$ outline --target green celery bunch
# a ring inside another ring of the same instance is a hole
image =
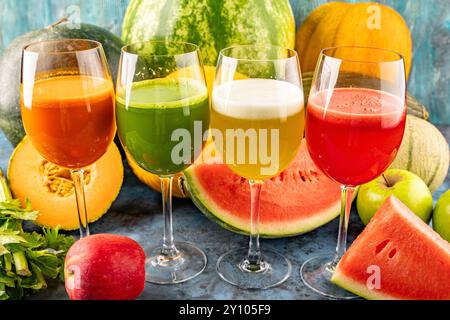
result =
[[[13,299],[19,299],[47,288],[46,279],[59,279],[64,282],[64,261],[67,251],[74,242],[74,238],[60,234],[58,229],[43,228],[41,233],[23,231],[23,221],[33,221],[38,217],[38,212],[31,209],[31,204],[27,201],[26,207],[22,208],[20,200],[13,198],[5,177],[0,168],[0,300]]]

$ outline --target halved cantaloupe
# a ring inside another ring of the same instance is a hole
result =
[[[69,170],[55,165],[44,159],[34,148],[29,139],[25,137],[14,150],[9,163],[8,175],[13,195],[24,203],[28,197],[34,210],[38,210],[39,214],[36,222],[40,225],[53,228],[57,226],[65,230],[73,230],[78,228],[77,210],[73,184]],[[113,142],[105,155],[94,164],[85,169],[85,195],[89,222],[94,222],[106,213],[119,193],[123,180],[124,169],[120,153]]]

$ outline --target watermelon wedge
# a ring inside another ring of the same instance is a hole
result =
[[[297,156],[290,166],[279,175],[265,182],[261,195],[260,222],[259,229],[262,237],[283,237],[292,236],[308,232],[332,220],[340,213],[340,185],[326,177],[313,163],[308,153],[306,144],[304,140]],[[207,216],[231,231],[239,233],[248,233],[250,222],[250,188],[247,180],[236,175],[224,164],[195,164],[185,171],[186,180],[190,196],[196,206]]]
[[[354,242],[340,261],[332,278],[333,282],[346,289],[367,299],[450,299],[450,243],[444,240],[399,200],[392,195],[385,202],[364,230]]]

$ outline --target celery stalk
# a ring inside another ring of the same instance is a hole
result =
[[[17,274],[21,276],[31,276],[31,273],[29,269],[28,264],[25,253],[26,252],[21,251],[13,253],[13,257],[16,273]]]
[[[26,252],[16,252],[12,254],[15,267],[16,273],[21,276],[31,276],[31,275],[25,253]],[[1,202],[13,199],[12,198],[12,195],[7,183],[6,177],[4,175],[2,170],[0,168],[0,200]]]
[[[13,199],[12,198],[12,195],[7,183],[7,182],[2,170],[0,168],[0,202],[2,202]]]
[[[7,274],[12,271],[12,258],[10,253],[7,253],[3,255],[4,263],[4,267],[5,271]]]

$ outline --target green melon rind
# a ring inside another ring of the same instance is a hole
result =
[[[192,200],[199,210],[209,218],[228,230],[241,234],[249,234],[248,224],[245,220],[234,217],[228,214],[228,212],[214,205],[214,201],[212,201],[206,197],[207,191],[201,188],[201,185],[195,176],[195,165],[184,172],[187,183],[189,193]],[[309,232],[329,222],[338,216],[340,212],[340,208],[341,204],[340,199],[328,209],[314,215],[314,218],[301,219],[288,223],[278,223],[264,224],[260,223],[260,236],[266,238],[274,238],[295,236]]]
[[[367,286],[361,284],[346,276],[338,269],[337,269],[332,276],[331,281],[337,285],[365,299],[370,300],[394,300],[398,299],[389,295],[383,294],[374,290],[369,289]]]

